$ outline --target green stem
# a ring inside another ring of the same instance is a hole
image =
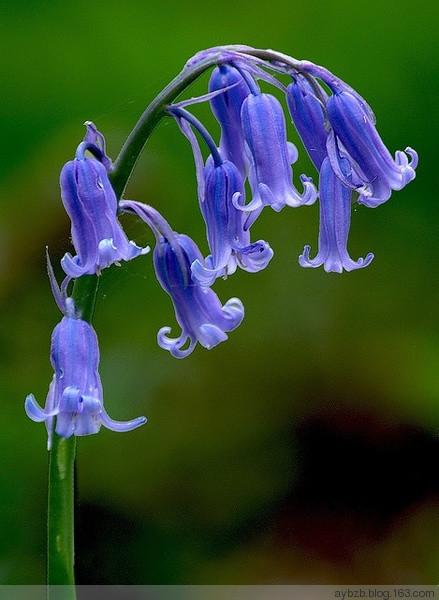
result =
[[[126,140],[115,162],[110,178],[117,197],[121,197],[141,152],[153,130],[165,114],[167,106],[171,103],[194,81],[205,71],[216,64],[220,58],[220,53],[214,53],[193,66],[184,68],[157,96],[149,105],[141,116]]]
[[[56,590],[56,597],[65,600],[72,600],[76,598],[74,586],[75,582],[74,571],[74,495],[75,473],[76,438],[73,436],[67,439],[60,437],[53,431],[52,445],[49,458],[48,507],[48,541],[47,580],[49,586],[66,586],[61,590]],[[83,276],[75,281],[73,295],[76,307],[84,320],[91,322],[94,310],[98,285],[98,276]]]
[[[73,435],[70,439],[64,439],[54,433],[49,461],[48,526],[48,553],[47,574],[49,586],[55,585],[74,586],[74,469],[76,449],[76,439]],[[72,588],[71,593],[67,592],[64,598],[75,598],[74,588]]]
[[[72,297],[73,296],[76,308],[82,319],[90,323],[92,322],[95,306],[99,281],[99,277],[95,275],[85,275],[75,280]]]

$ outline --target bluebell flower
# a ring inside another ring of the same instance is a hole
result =
[[[249,222],[254,216],[244,212],[245,194],[243,177],[234,163],[225,159],[206,129],[192,114],[177,105],[168,107],[169,112],[174,115],[182,131],[191,143],[197,172],[199,205],[206,225],[208,242],[211,253],[204,261],[196,260],[192,266],[193,278],[202,285],[211,286],[217,277],[224,277],[235,272],[238,266],[249,272],[256,272],[265,268],[273,256],[273,252],[268,243],[262,240],[252,243],[250,239]],[[191,126],[197,129],[212,153],[204,166],[198,142]]]
[[[323,162],[320,171],[320,214],[319,245],[318,254],[314,259],[310,259],[310,245],[305,246],[303,253],[299,258],[299,264],[303,267],[314,267],[324,266],[325,271],[341,273],[343,270],[350,271],[368,266],[374,258],[373,253],[368,253],[366,257],[355,261],[348,255],[347,244],[350,225],[352,189],[344,185],[340,179],[335,175],[328,157]],[[342,159],[340,165],[343,170],[344,177],[348,180],[350,171],[349,163],[346,159]]]
[[[322,100],[326,99],[326,94],[323,89],[319,86],[320,98],[316,95],[316,91],[306,78],[302,75],[296,74],[293,81],[287,88],[287,101],[291,116],[296,129],[307,151],[310,158],[318,171],[327,155],[326,145],[327,143],[328,132],[325,126],[325,120],[324,107]],[[314,85],[318,86],[317,81]]]
[[[358,202],[372,208],[379,206],[389,199],[393,190],[400,190],[415,178],[418,159],[417,152],[408,146],[404,152],[396,151],[394,160],[383,142],[376,128],[376,118],[371,108],[363,97],[350,86],[325,68],[307,61],[301,61],[298,66],[309,74],[322,80],[330,89],[332,93],[326,105],[327,117],[332,128],[327,141],[328,154],[335,173],[347,186],[356,190],[359,194]],[[351,168],[351,177],[349,181],[345,178],[340,163],[345,157],[349,160]]]
[[[108,177],[111,162],[105,153],[104,138],[96,129],[92,123],[87,123],[87,132],[83,142],[79,145],[74,160],[68,162],[63,168],[60,176],[61,194],[64,206],[71,220],[71,231],[72,239],[77,255],[73,257],[67,252],[60,263],[68,276],[75,278],[88,274],[99,274],[101,270],[122,260],[130,260],[149,251],[148,248],[141,249],[133,242],[128,240],[117,218],[117,199]]]
[[[65,300],[65,315],[53,331],[50,355],[54,373],[49,389],[44,409],[40,407],[32,394],[28,395],[25,402],[25,409],[29,418],[37,422],[45,422],[48,434],[48,449],[50,449],[53,431],[65,439],[73,435],[82,436],[97,433],[102,425],[116,432],[128,431],[138,427],[147,421],[143,416],[127,422],[115,421],[109,417],[103,405],[103,395],[100,377],[98,372],[99,358],[98,340],[95,331],[89,323],[77,317],[72,298]]]
[[[240,299],[232,298],[222,305],[215,292],[208,287],[202,286],[192,279],[191,266],[195,261],[203,262],[203,258],[194,241],[186,235],[175,233],[161,215],[149,206],[133,201],[122,201],[120,205],[122,210],[136,214],[149,225],[155,234],[157,242],[153,252],[153,259],[156,275],[161,286],[171,297],[174,307],[176,318],[182,330],[180,336],[173,338],[167,337],[172,328],[164,327],[159,330],[157,337],[159,346],[167,350],[176,358],[183,358],[191,354],[198,342],[208,350],[228,339],[227,333],[238,327],[244,316],[244,308]]]
[[[224,92],[213,97],[210,101],[212,110],[221,127],[220,152],[224,158],[234,163],[243,176],[247,173],[247,167],[243,133],[241,123],[241,110],[243,102],[250,92],[246,83],[238,69],[230,65],[224,64],[216,68],[212,73],[209,84],[209,91],[214,92],[225,88]]]
[[[319,171],[319,198],[320,208],[319,247],[318,254],[314,259],[310,259],[310,245],[305,246],[303,253],[299,258],[299,264],[303,267],[318,267],[323,265],[326,272],[335,272],[350,271],[368,266],[373,259],[373,254],[369,253],[365,259],[361,258],[355,261],[350,258],[347,248],[348,237],[350,226],[352,195],[352,185],[346,186],[334,173],[327,152],[328,131],[325,125],[324,103],[326,94],[316,81],[317,91],[304,76],[297,75],[287,91],[287,100],[295,126],[304,143],[310,157]],[[343,172],[343,178],[351,182],[351,171],[348,159],[344,158],[339,160]]]
[[[329,120],[336,136],[328,141],[333,145],[328,147],[333,164],[337,170],[340,156],[337,140],[341,143],[344,150],[348,153],[355,176],[354,183],[360,195],[358,202],[370,207],[375,207],[385,202],[390,198],[392,190],[400,190],[416,177],[415,171],[418,160],[417,153],[407,146],[406,152],[397,151],[394,159],[380,138],[370,113],[357,96],[341,87],[334,90],[334,94],[328,99],[327,108]]]
[[[207,257],[205,261],[195,260],[192,265],[192,275],[202,285],[211,285],[217,277],[229,275],[235,272],[238,266],[249,272],[256,272],[265,268],[273,256],[273,252],[268,243],[262,240],[251,243],[250,238],[250,231],[246,226],[247,214],[235,207],[237,203],[244,205],[245,194],[243,180],[236,166],[231,162],[227,160],[217,165],[210,156],[204,170],[204,196],[200,200],[200,208],[206,224],[207,236],[211,255]]]
[[[317,192],[310,179],[302,175],[301,180],[305,189],[301,195],[292,182],[292,170],[291,166],[297,159],[298,155],[295,147],[287,142],[285,120],[282,107],[276,98],[270,94],[254,93],[248,96],[243,103],[241,113],[242,125],[250,164],[249,179],[253,195],[251,203],[247,205],[245,209],[258,211],[265,205],[271,206],[275,211],[279,211],[286,205],[294,207],[313,204],[317,197]]]
[[[176,241],[183,253],[185,264],[185,271],[183,271],[174,250],[166,239],[159,241],[155,247],[153,256],[156,275],[163,288],[170,296],[173,302],[177,321],[182,329],[181,335],[177,338],[168,338],[171,328],[163,326],[158,333],[158,344],[163,348],[169,350],[172,355],[177,358],[184,358],[192,352],[198,342],[205,348],[210,349],[228,339],[227,333],[239,326],[244,316],[244,307],[238,298],[229,299],[223,307],[216,294],[210,288],[202,286],[191,280],[191,265],[196,260],[202,261],[202,256],[197,246],[188,236],[176,234]],[[188,347],[183,349],[188,342]]]

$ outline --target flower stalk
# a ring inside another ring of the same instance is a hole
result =
[[[49,586],[66,585],[63,596],[63,600],[75,600],[76,596],[74,586],[75,582],[74,569],[74,503],[76,440],[75,436],[65,439],[53,432],[52,445],[49,455],[48,506],[47,533],[48,537],[47,550],[47,582]],[[75,281],[73,293],[74,301],[84,320],[91,322],[95,306],[99,280],[97,276],[83,276]]]
[[[48,541],[47,550],[48,554],[47,561],[47,580],[49,586],[74,586],[75,581],[74,572],[74,480],[76,445],[76,437],[63,438],[54,433],[49,458],[48,524],[47,529]],[[76,597],[74,589],[66,588],[66,592],[62,599],[68,600]]]

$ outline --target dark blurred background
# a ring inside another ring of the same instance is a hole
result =
[[[103,431],[78,442],[77,574],[79,583],[173,584],[296,583],[436,583],[439,565],[438,440],[439,377],[437,202],[436,186],[438,63],[436,4],[420,1],[285,1],[170,2],[153,5],[137,0],[95,2],[25,1],[5,3],[0,24],[1,101],[0,346],[1,431],[0,443],[0,583],[36,584],[45,581],[46,429],[26,419],[22,401],[31,390],[43,404],[51,374],[48,354],[51,331],[60,318],[45,275],[44,248],[47,243],[56,263],[69,247],[69,225],[59,198],[58,173],[83,136],[83,121],[91,118],[105,134],[113,158],[144,107],[198,49],[223,43],[242,43],[273,48],[326,65],[361,92],[375,108],[381,133],[391,151],[413,145],[421,155],[417,179],[380,209],[354,209],[349,247],[354,258],[373,250],[377,258],[367,270],[340,275],[299,268],[296,258],[306,242],[317,248],[318,207],[263,212],[253,236],[269,240],[276,254],[268,269],[254,276],[242,272],[215,285],[222,300],[238,295],[246,305],[246,320],[227,342],[210,352],[198,348],[190,358],[178,362],[156,346],[156,332],[162,325],[176,326],[171,304],[153,277],[150,256],[106,271],[102,279],[95,322],[101,346],[101,370],[108,412],[117,419],[148,415],[148,426],[127,435]],[[161,123],[141,159],[126,196],[156,205],[179,231],[193,235],[205,252],[204,229],[197,205],[192,152],[172,121]],[[129,237],[143,243],[152,241],[147,231],[132,219],[124,220]],[[217,136],[218,128],[204,107],[196,110]],[[313,170],[303,150],[296,174]],[[205,76],[188,93],[201,94],[207,83]]]

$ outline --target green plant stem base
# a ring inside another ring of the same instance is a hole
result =
[[[74,585],[74,477],[76,446],[76,438],[63,439],[54,433],[50,452],[49,465],[48,523],[48,548],[47,579],[49,585]],[[66,589],[63,598],[70,599],[75,599],[74,586],[70,589]]]

